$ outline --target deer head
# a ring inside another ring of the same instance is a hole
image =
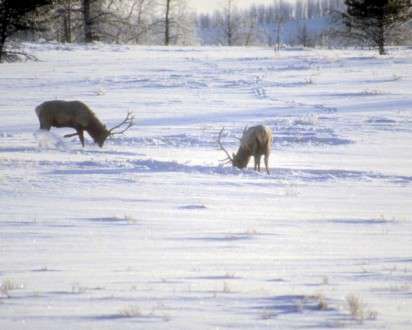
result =
[[[134,125],[134,115],[129,111],[123,121],[111,128],[107,129],[105,125],[101,124],[97,119],[93,124],[91,124],[85,129],[99,146],[102,147],[106,140],[111,137],[115,135],[123,134],[130,128]],[[68,134],[63,137],[79,136],[83,132],[77,132],[72,134]]]
[[[232,164],[232,166],[239,168],[245,168],[247,165],[251,156],[251,151],[246,147],[248,146],[242,146],[242,142],[241,144],[237,152],[238,153],[232,153],[232,155],[225,149],[221,141],[222,135],[224,131],[224,126],[219,133],[218,140],[218,144],[221,150],[226,154],[227,158],[223,160],[223,162]],[[243,133],[247,130],[247,127],[245,127]],[[241,141],[242,139],[240,138],[236,138]]]

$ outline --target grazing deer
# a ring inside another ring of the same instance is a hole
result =
[[[234,166],[241,169],[247,167],[251,156],[254,156],[254,169],[260,172],[260,164],[261,156],[264,155],[265,166],[267,174],[270,174],[268,164],[269,157],[272,146],[272,132],[270,128],[262,125],[258,125],[250,128],[245,127],[241,138],[240,139],[240,145],[236,154],[234,152],[231,156],[227,150],[222,146],[221,139],[224,128],[220,131],[218,138],[218,143],[220,147],[225,153],[227,156],[226,160]]]
[[[107,138],[116,134],[122,134],[134,124],[134,116],[129,112],[124,120],[117,125],[110,129],[107,129],[90,109],[87,105],[79,101],[71,101],[53,100],[51,101],[47,101],[37,106],[35,110],[40,123],[40,129],[50,130],[51,127],[68,127],[76,129],[76,133],[64,135],[65,138],[78,135],[83,148],[84,146],[84,131],[86,131],[101,148]],[[119,131],[114,130],[121,127],[123,126],[123,129]]]

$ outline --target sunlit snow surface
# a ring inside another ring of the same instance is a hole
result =
[[[412,321],[412,49],[390,49],[390,55],[378,57],[374,51],[285,50],[276,55],[271,49],[249,48],[177,48],[117,46],[67,46],[47,44],[26,44],[25,49],[39,58],[38,62],[0,64],[0,329],[313,329],[332,328],[363,329],[411,329]],[[83,149],[77,138],[63,139],[70,129],[53,129],[50,133],[39,131],[34,108],[43,101],[53,99],[80,100],[88,104],[109,128],[123,119],[127,111],[134,111],[137,124],[124,135],[114,137],[101,149],[89,139]],[[274,131],[273,151],[270,160],[271,176],[251,170],[241,171],[220,163],[225,154],[217,148],[217,134],[225,126],[224,145],[234,152],[244,127],[264,123]],[[357,296],[362,313],[351,315],[347,296]]]

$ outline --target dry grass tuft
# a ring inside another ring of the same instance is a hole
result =
[[[128,223],[126,224],[133,225],[134,225],[138,223],[138,220],[129,215],[125,215],[124,218],[124,220]]]
[[[362,322],[365,320],[376,320],[377,318],[378,313],[375,311],[370,310],[366,309],[366,304],[357,296],[353,294],[351,294],[346,297],[346,301],[348,306],[349,311],[351,315],[352,319]]]
[[[246,230],[245,233],[246,235],[253,236],[258,234],[257,230],[254,228],[250,228]]]
[[[231,293],[233,292],[228,283],[229,282],[224,281],[226,282],[223,282],[223,287],[222,292],[225,293]]]
[[[318,309],[321,310],[326,310],[328,309],[328,305],[325,296],[323,294],[319,294],[315,296],[316,301],[317,299],[318,305]]]
[[[9,297],[10,297],[9,292],[13,290],[21,289],[25,288],[23,284],[20,284],[10,279],[4,279],[1,284],[0,287],[0,296]]]
[[[75,283],[72,283],[71,293],[74,294],[81,294],[86,292],[87,290],[87,288],[82,286],[77,282],[73,282]]]
[[[172,318],[170,316],[164,313],[156,314],[156,312],[154,308],[151,312],[143,312],[138,306],[134,306],[130,305],[120,310],[119,311],[118,313],[120,317],[129,318],[154,318],[159,319],[165,322],[169,322]]]
[[[119,315],[123,317],[129,318],[138,317],[143,317],[144,315],[139,307],[135,306],[128,306],[123,309],[119,310]]]
[[[270,311],[265,310],[262,314],[261,317],[262,320],[268,320],[272,319],[276,317],[276,314]]]
[[[305,297],[304,301],[305,300],[309,300],[313,301],[317,303],[317,309],[323,311],[329,309],[329,307],[325,296],[321,293],[316,293],[316,294]]]
[[[346,302],[348,306],[349,311],[353,319],[355,319],[359,321],[363,321],[365,316],[364,304],[359,297],[353,294],[351,294],[346,297]]]

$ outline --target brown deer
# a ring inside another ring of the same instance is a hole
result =
[[[47,101],[36,107],[35,111],[38,117],[40,124],[40,129],[50,130],[51,127],[69,127],[75,129],[76,133],[64,135],[65,138],[78,135],[83,148],[84,146],[84,131],[86,131],[100,147],[102,147],[107,138],[116,134],[122,134],[132,126],[134,125],[134,116],[129,112],[124,120],[117,125],[110,129],[106,128],[87,105],[79,101],[73,101],[53,100],[51,101]],[[114,130],[123,126],[123,128],[119,132]]]
[[[250,128],[245,127],[241,138],[240,139],[240,145],[236,154],[234,152],[231,156],[227,150],[222,146],[221,139],[224,129],[223,127],[218,136],[218,143],[220,147],[225,153],[227,156],[226,160],[234,166],[241,169],[247,167],[247,166],[252,155],[254,158],[254,169],[260,172],[260,164],[261,156],[264,155],[265,166],[267,174],[270,174],[268,164],[269,157],[272,146],[272,132],[270,128],[262,125],[258,125]]]

